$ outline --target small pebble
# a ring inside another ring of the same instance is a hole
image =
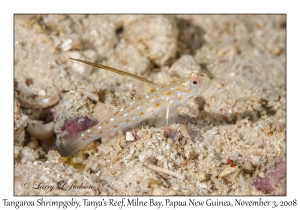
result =
[[[204,172],[200,171],[199,170],[197,174],[196,177],[197,175],[197,180],[202,181],[206,179],[206,174]]]
[[[180,132],[183,137],[190,139],[190,136],[186,128],[186,126],[182,125],[180,125]]]
[[[61,48],[65,51],[69,51],[72,47],[72,40],[71,39],[67,39],[61,46]]]
[[[264,109],[261,104],[255,104],[253,107],[253,109],[257,111],[262,112],[264,111]]]
[[[46,91],[44,90],[39,90],[38,95],[41,96],[45,96],[46,95]]]
[[[58,152],[54,150],[50,150],[47,155],[47,160],[48,158],[49,162],[58,164],[63,162],[63,158],[61,156]]]
[[[226,168],[217,176],[220,178],[233,173],[237,171],[238,170],[237,166],[231,167],[230,166]]]
[[[201,183],[200,182],[199,187],[203,189],[207,189],[207,185],[205,183]]]
[[[51,122],[46,124],[38,123],[29,123],[27,128],[27,132],[31,134],[34,137],[41,140],[46,139],[54,135],[54,126],[55,126],[54,122]]]
[[[213,128],[207,131],[208,134],[212,135],[216,135],[218,132],[218,128],[216,127]]]
[[[176,192],[174,190],[168,189],[161,187],[157,187],[153,189],[152,195],[176,195]]]
[[[38,158],[38,156],[37,152],[36,152],[30,148],[26,147],[23,147],[25,148],[22,148],[19,155],[21,158],[21,163],[33,162],[34,161]]]
[[[246,160],[244,163],[244,165],[243,165],[245,169],[251,171],[252,167],[252,166],[251,162]]]
[[[32,138],[32,139],[26,146],[34,150],[35,149],[39,146],[38,141],[36,139]]]
[[[251,155],[250,158],[251,156],[251,161],[253,164],[257,164],[259,161],[260,160],[257,156]]]
[[[266,174],[262,172],[259,172],[258,175],[259,177],[264,178],[265,178],[265,176]]]
[[[126,139],[125,137],[126,141],[134,141],[134,135],[133,137],[132,133],[128,132],[126,132]]]

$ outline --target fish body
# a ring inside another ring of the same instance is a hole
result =
[[[56,145],[56,149],[64,156],[74,155],[91,142],[107,135],[131,126],[149,118],[154,118],[165,114],[166,123],[168,120],[170,111],[171,111],[187,101],[195,98],[205,91],[210,86],[211,82],[208,77],[192,72],[189,77],[174,80],[162,85],[158,85],[150,81],[146,82],[150,87],[146,93],[138,97],[129,104],[115,112],[108,118],[102,122],[86,130],[71,135],[66,137],[62,137],[61,141]],[[90,65],[91,63],[77,59],[72,59]],[[132,78],[141,81],[138,76],[133,75]],[[128,76],[127,73],[119,70],[123,75]],[[102,69],[104,67],[108,68],[112,68],[100,64]],[[97,63],[93,66],[99,67]],[[143,79],[144,84],[146,79]]]

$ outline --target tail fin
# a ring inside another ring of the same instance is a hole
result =
[[[82,140],[82,136],[81,136],[83,132],[79,132],[68,136],[67,137],[63,137],[60,139],[58,139],[50,149],[51,150],[55,150],[59,152],[62,156],[68,156],[73,155],[77,153],[83,148],[88,145],[91,141],[92,140],[85,139],[87,140]]]

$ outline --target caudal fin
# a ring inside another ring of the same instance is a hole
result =
[[[62,137],[59,141],[58,139],[50,149],[51,150],[55,150],[59,152],[62,156],[68,156],[73,155],[77,153],[91,142],[92,141],[86,140],[82,140],[82,138],[81,136],[83,132],[79,132],[68,136],[66,137]]]

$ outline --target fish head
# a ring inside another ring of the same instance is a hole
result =
[[[190,75],[188,84],[189,86],[189,88],[193,89],[193,91],[194,93],[199,95],[206,91],[211,85],[211,80],[204,74],[200,74],[195,72],[191,72]]]

